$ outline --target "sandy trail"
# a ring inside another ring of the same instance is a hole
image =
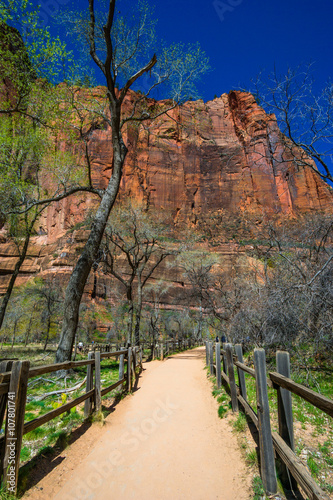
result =
[[[89,450],[84,449],[84,435],[81,439],[77,449],[75,442],[69,450],[66,457],[73,465],[54,470],[26,495],[30,499],[37,500],[48,499],[61,500],[144,499],[151,500],[178,499],[205,500],[209,499],[236,500],[250,499],[250,479],[242,460],[236,439],[226,421],[218,419],[217,404],[211,394],[211,385],[204,370],[204,348],[200,348],[173,356],[163,362],[146,363],[137,391],[120,402],[113,413],[107,417],[105,426],[97,432],[98,437]]]

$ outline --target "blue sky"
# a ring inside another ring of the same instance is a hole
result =
[[[270,73],[275,65],[279,73],[284,73],[289,66],[295,67],[301,63],[314,62],[313,71],[318,88],[322,87],[332,74],[333,39],[332,34],[333,12],[333,0],[177,0],[160,1],[155,2],[155,11],[158,22],[157,30],[159,36],[168,42],[199,42],[209,57],[213,70],[200,85],[199,92],[205,101],[236,88],[251,88],[251,82],[262,69]],[[55,25],[55,13],[60,13],[68,7],[83,8],[88,4],[88,0],[33,0],[33,3],[41,5],[41,17],[52,29]]]
[[[211,64],[214,69],[207,79],[201,91],[205,100],[238,87],[248,88],[251,82],[261,70],[272,71],[275,65],[279,72],[284,73],[288,66],[296,66],[301,63],[315,62],[313,69],[318,85],[323,84],[332,75],[333,47],[332,27],[333,19],[333,0],[227,0],[218,2],[199,0],[170,0],[166,2],[160,2],[156,9],[161,35],[170,40],[199,41],[210,58]]]

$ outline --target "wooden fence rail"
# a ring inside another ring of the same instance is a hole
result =
[[[159,356],[161,359],[172,352],[185,350],[198,345],[202,345],[202,341],[198,341],[191,339],[167,340],[162,341],[157,339],[155,342],[144,341],[140,343],[144,350],[150,350],[152,360]],[[127,345],[126,342],[117,341],[116,342],[104,344],[100,343],[90,343],[84,346],[80,351],[77,349],[81,354],[87,354],[92,351],[98,351],[102,353],[110,353],[115,354],[115,351],[118,351],[122,349],[127,349]]]
[[[258,430],[259,436],[260,466],[262,480],[266,493],[274,495],[277,491],[277,485],[274,450],[278,461],[282,484],[286,489],[296,491],[298,485],[304,490],[310,500],[330,500],[327,496],[313,479],[306,468],[295,454],[294,445],[293,420],[291,392],[296,394],[332,417],[333,413],[333,401],[290,379],[290,366],[289,353],[282,351],[276,351],[277,372],[269,372],[267,379],[265,353],[263,349],[254,349],[254,370],[243,363],[242,345],[223,344],[223,349],[220,349],[220,344],[215,344],[215,365],[212,353],[214,346],[212,342],[206,342],[206,363],[210,369],[210,373],[215,373],[217,378],[217,386],[220,387],[222,380],[229,386],[233,411],[238,411],[238,402],[239,402]],[[279,433],[271,431],[269,406],[267,390],[267,386],[273,387],[277,392]],[[256,392],[257,414],[248,401],[245,380],[245,373],[255,378],[256,382]],[[238,379],[238,386],[235,381],[235,368],[237,369]],[[221,355],[223,362],[223,368],[221,372]]]
[[[126,390],[131,391],[133,386],[133,379],[136,375],[136,367],[142,368],[142,347],[127,348],[117,351],[100,353],[100,351],[90,352],[87,360],[74,361],[49,365],[36,368],[30,368],[29,361],[0,361],[0,429],[3,424],[6,415],[4,435],[0,437],[0,480],[2,476],[3,487],[12,494],[16,494],[20,459],[20,454],[23,435],[48,422],[85,401],[85,416],[87,417],[94,411],[98,413],[101,409],[101,397],[120,386],[125,384]],[[87,365],[87,378],[85,394],[47,413],[28,422],[24,422],[25,410],[27,397],[28,379],[47,373],[71,369]],[[100,360],[112,357],[119,357],[119,376],[118,381],[105,388],[101,387],[101,370]],[[127,369],[124,373],[125,360]]]

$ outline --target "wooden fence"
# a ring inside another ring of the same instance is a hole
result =
[[[187,350],[198,346],[203,344],[202,342],[192,339],[183,339],[181,340],[177,340],[159,341],[155,343],[144,343],[143,345],[145,350],[150,350],[150,354],[149,358],[152,359],[160,358],[161,360],[175,352]]]
[[[202,342],[191,339],[181,339],[179,340],[169,340],[163,341],[149,342],[145,341],[140,344],[144,351],[150,351],[150,355],[149,358],[152,359],[158,358],[163,359],[167,356],[174,352],[179,351],[186,350],[199,345],[202,345]],[[115,343],[111,343],[103,344],[99,343],[95,344],[89,344],[85,345],[81,351],[77,351],[87,355],[91,351],[96,352],[94,351],[106,352],[110,353],[114,351],[119,351],[122,347],[126,348],[126,343],[122,342]]]
[[[243,363],[242,345],[223,344],[222,350],[220,343],[206,342],[206,365],[210,367],[210,375],[216,374],[217,385],[220,389],[222,380],[229,386],[232,408],[234,412],[238,411],[239,402],[258,430],[259,436],[260,467],[263,484],[267,493],[274,495],[277,491],[277,484],[274,449],[276,453],[281,472],[281,482],[286,489],[296,491],[298,485],[304,490],[310,500],[330,500],[313,479],[307,469],[295,454],[294,443],[292,403],[291,393],[296,394],[333,418],[333,401],[290,379],[290,362],[289,353],[284,351],[277,351],[276,356],[277,372],[269,372],[267,379],[266,368],[266,359],[264,349],[254,349],[254,370]],[[267,386],[274,388],[277,392],[278,414],[278,424],[279,432],[272,432],[271,427]],[[257,414],[247,400],[245,373],[256,379],[256,392]],[[235,368],[237,370],[238,386],[235,380]]]
[[[100,351],[90,352],[87,360],[65,362],[31,369],[29,361],[0,361],[0,429],[6,416],[4,435],[0,439],[0,474],[4,488],[11,493],[15,494],[17,489],[18,474],[20,462],[20,454],[23,435],[48,422],[85,401],[84,413],[86,418],[94,411],[99,412],[102,407],[101,397],[120,386],[124,385],[128,391],[132,390],[133,378],[136,374],[137,365],[142,369],[142,348],[135,347],[117,351],[101,353]],[[28,422],[24,422],[28,383],[28,379],[41,375],[58,371],[71,369],[87,365],[87,373],[85,394],[43,415]],[[119,357],[119,380],[106,388],[101,388],[101,360],[112,357]]]

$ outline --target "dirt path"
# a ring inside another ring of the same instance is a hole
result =
[[[204,370],[204,352],[203,347],[174,356],[163,362],[146,363],[136,392],[119,403],[114,411],[106,420],[106,425],[98,430],[95,442],[91,442],[94,429],[89,430],[90,434],[83,436],[67,450],[65,460],[24,497],[32,500],[100,500],[104,499],[171,500],[208,500],[212,499],[231,500],[246,500],[250,498],[250,479],[242,460],[236,439],[226,421],[218,419],[217,404],[211,394],[211,385]],[[84,450],[84,440],[92,447]]]

